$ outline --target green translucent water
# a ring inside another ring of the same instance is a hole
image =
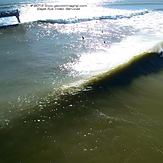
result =
[[[1,147],[0,154],[0,162],[38,162],[42,163],[47,162],[65,162],[69,163],[82,162],[93,163],[104,162],[119,163],[123,162],[142,163],[147,162],[151,163],[156,162],[161,163],[163,160],[163,144],[162,140],[163,134],[163,123],[162,119],[163,115],[163,102],[162,104],[163,91],[162,78],[163,80],[162,62],[161,58],[154,56],[155,57],[144,59],[142,60],[119,73],[110,80],[109,78],[99,84],[93,86],[92,90],[74,95],[63,95],[62,99],[58,100],[52,100],[50,104],[46,104],[44,109],[35,111],[25,115],[18,119],[11,121],[7,127],[0,130]]]

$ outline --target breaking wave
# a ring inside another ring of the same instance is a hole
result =
[[[140,10],[132,11],[113,9],[108,9],[110,8],[105,9],[101,7],[93,7],[85,5],[85,7],[81,8],[77,14],[74,10],[68,11],[67,10],[61,11],[56,10],[50,11],[48,10],[44,11],[40,10],[32,4],[20,4],[16,5],[16,4],[11,6],[9,5],[2,5],[0,6],[0,10],[9,11],[7,10],[11,11],[15,9],[19,9],[20,13],[20,17],[21,23],[37,22],[48,23],[68,24],[74,23],[78,23],[87,21],[100,20],[110,20],[125,19],[129,19],[135,16],[140,16],[148,13],[151,11],[145,10]],[[13,17],[11,18],[4,18],[0,19],[0,25],[9,25],[18,24],[17,19]]]

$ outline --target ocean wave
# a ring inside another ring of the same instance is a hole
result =
[[[160,50],[163,46],[163,42],[157,45],[149,50],[134,57],[132,59],[127,62],[117,66],[115,68],[91,77],[86,80],[62,87],[57,90],[41,101],[39,101],[37,106],[34,107],[34,112],[31,112],[31,114],[35,113],[36,114],[40,114],[41,111],[44,115],[48,114],[48,115],[52,113],[57,114],[60,112],[64,112],[70,108],[72,109],[76,107],[76,105],[81,105],[82,103],[86,104],[93,100],[92,98],[96,97],[99,93],[105,93],[105,92],[109,93],[112,89],[126,86],[130,84],[134,79],[142,76],[146,76],[163,70],[163,60],[162,55]],[[38,112],[39,109],[39,113]]]
[[[34,115],[41,114],[48,115],[52,113],[57,115],[59,112],[63,112],[70,109],[67,108],[74,108],[77,104],[81,105],[83,103],[89,103],[89,101],[92,101],[92,98],[97,96],[100,93],[105,93],[105,92],[109,93],[112,89],[126,86],[130,84],[134,79],[142,76],[146,76],[160,71],[163,70],[163,60],[162,56],[161,51],[160,51],[163,46],[163,42],[157,45],[149,50],[134,57],[130,60],[127,62],[117,66],[115,68],[91,77],[87,79],[80,82],[58,88],[56,91],[39,101],[37,101],[37,105],[32,108],[30,108],[30,111],[29,115],[32,114],[30,115],[36,114]]]
[[[99,20],[114,20],[127,18],[127,19],[131,18],[135,16],[139,16],[149,13],[149,11],[147,10],[139,12],[135,13],[131,13],[130,15],[121,15],[107,16],[103,16],[88,18],[78,18],[62,19],[58,19],[52,20],[53,19],[40,20],[36,21],[38,22],[45,23],[49,23],[53,24],[57,23],[58,24],[64,24],[79,23],[88,21]]]
[[[118,65],[112,69],[109,69],[104,72],[99,73],[84,80],[79,81],[68,85],[65,85],[59,88],[54,90],[54,92],[48,94],[44,97],[38,98],[35,102],[31,102],[21,99],[19,99],[17,103],[10,103],[9,109],[13,108],[12,117],[8,118],[7,125],[18,116],[22,117],[26,116],[31,117],[47,116],[48,117],[52,115],[57,116],[74,108],[75,109],[77,105],[85,105],[93,100],[92,98],[98,96],[99,93],[108,93],[116,88],[123,87],[131,84],[134,79],[142,76],[146,76],[163,70],[163,54],[162,56],[163,48],[163,41],[152,48],[134,56],[129,60],[123,63]],[[5,117],[2,117],[0,123],[4,125],[1,126],[6,127]],[[10,109],[9,113],[10,115]],[[4,124],[3,122],[4,119]]]

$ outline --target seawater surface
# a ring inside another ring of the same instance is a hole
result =
[[[106,1],[94,0],[81,2],[71,0],[68,4],[65,0],[55,1],[42,1],[8,0],[4,1],[0,0],[0,6],[1,10],[10,10],[18,8],[20,12],[20,16],[21,24],[17,25],[17,20],[13,17],[0,19],[0,138],[0,162],[7,163],[13,162],[32,163],[49,163],[76,162],[97,163],[101,162],[120,163],[155,162],[162,163],[163,159],[163,144],[162,140],[163,134],[163,113],[162,109],[163,87],[162,83],[163,77],[163,61],[161,53],[163,45],[163,1],[159,0],[155,1],[124,0],[118,1],[114,0]],[[50,5],[81,5],[80,10],[56,10],[57,6],[50,10],[38,10],[38,6],[47,4]],[[7,25],[16,25],[9,28],[4,27]]]

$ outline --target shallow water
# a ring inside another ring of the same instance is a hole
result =
[[[162,1],[144,3],[137,1],[123,1],[111,3],[107,1],[103,2],[99,1],[83,2],[86,6],[76,13],[63,11],[53,13],[48,11],[40,12],[32,6],[34,2],[30,1],[0,1],[1,6],[4,10],[5,3],[10,8],[18,7],[20,11],[20,16],[22,23],[18,26],[10,28],[0,29],[0,141],[1,146],[0,153],[0,162],[6,163],[11,162],[29,162],[33,163],[40,162],[95,162],[115,162],[143,162],[163,162],[163,145],[162,141],[163,131],[162,113],[163,104],[162,102],[163,92],[162,78],[163,74],[163,59],[159,54],[162,49],[163,15],[162,6]],[[0,25],[9,24],[16,24],[16,18],[0,19]],[[144,52],[145,57],[135,58]],[[64,1],[54,2],[52,4],[65,3]],[[53,1],[46,1],[47,4]]]

